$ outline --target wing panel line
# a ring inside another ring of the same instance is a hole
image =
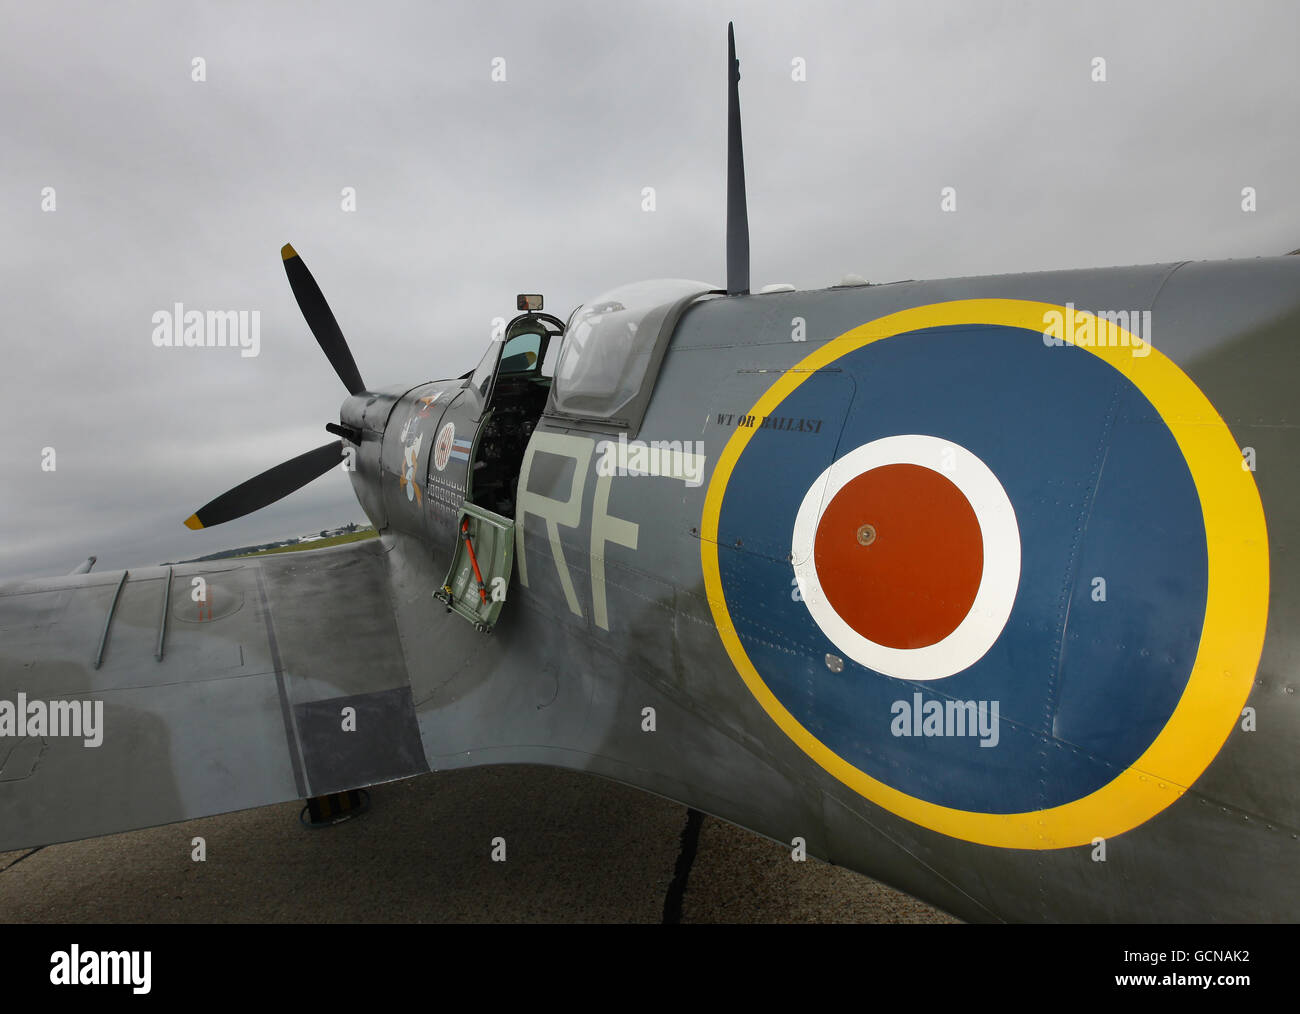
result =
[[[301,743],[288,699],[279,647],[275,632],[269,599],[266,590],[264,577],[260,567],[255,567],[255,574],[268,640],[285,731],[295,783],[300,797],[305,799],[310,797],[305,774]]]

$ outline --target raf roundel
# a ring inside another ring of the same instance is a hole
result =
[[[435,442],[433,454],[433,460],[436,470],[444,471],[452,454],[455,437],[455,430],[454,423],[449,421],[440,429]]]
[[[839,458],[813,481],[799,506],[794,522],[791,559],[803,602],[818,627],[843,654],[878,673],[913,680],[938,680],[962,671],[980,659],[996,641],[1010,616],[1019,581],[1021,549],[1014,508],[994,473],[975,455],[955,442],[928,435],[908,434],[874,439]]]
[[[1112,324],[1096,342],[1044,342],[1046,326],[1067,308],[1040,302],[988,298],[909,308],[855,327],[780,372],[744,371],[734,380],[756,398],[717,455],[698,529],[705,596],[726,655],[767,718],[828,776],[865,800],[922,827],[965,841],[1006,848],[1058,849],[1122,834],[1159,814],[1198,780],[1234,729],[1258,668],[1268,610],[1268,540],[1259,495],[1233,435],[1204,394],[1172,359]]]

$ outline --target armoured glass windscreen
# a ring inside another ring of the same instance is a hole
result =
[[[502,375],[527,372],[533,369],[536,363],[541,341],[538,335],[529,333],[516,336],[507,343],[502,352],[499,370]]]
[[[577,309],[565,335],[552,389],[554,407],[559,413],[614,420],[652,378],[647,375],[665,315],[675,302],[687,296],[710,291],[712,287],[705,283],[678,279],[667,279],[635,283],[612,290]]]

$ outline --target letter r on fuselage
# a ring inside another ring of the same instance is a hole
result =
[[[515,536],[519,578],[522,586],[529,586],[524,540],[525,516],[530,513],[542,518],[546,525],[551,551],[555,561],[558,576],[570,610],[576,615],[583,616],[566,563],[559,534],[559,525],[577,529],[581,524],[582,501],[587,473],[595,442],[585,437],[535,430],[527,447],[521,467],[517,496]],[[567,499],[561,500],[530,490],[535,455],[540,452],[572,459],[575,465]]]

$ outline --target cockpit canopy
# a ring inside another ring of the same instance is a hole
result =
[[[706,283],[681,279],[661,279],[630,284],[613,289],[576,309],[569,322],[556,368],[547,414],[609,423],[634,430],[639,423],[678,316],[693,299],[717,288]]]

